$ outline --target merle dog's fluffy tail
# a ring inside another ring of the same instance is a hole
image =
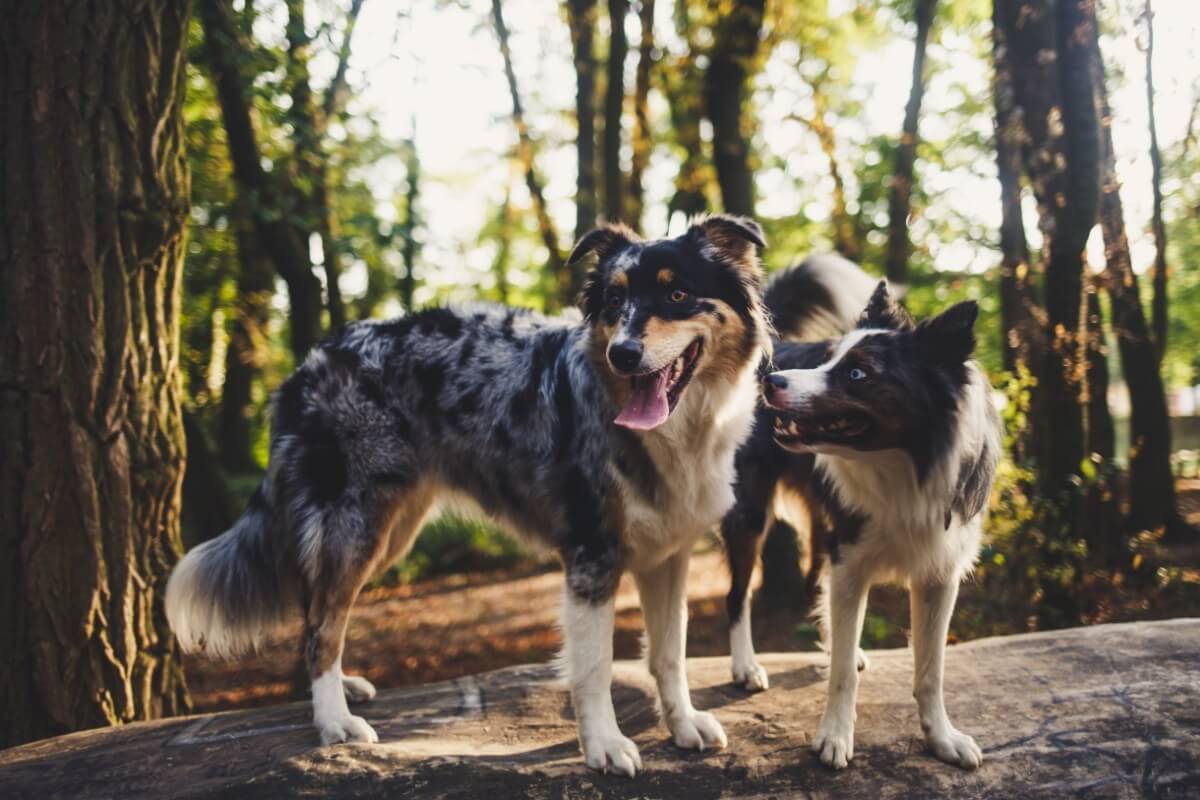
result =
[[[190,550],[176,566],[169,580],[166,595],[166,613],[171,626],[183,649],[189,651],[201,649],[213,656],[232,656],[255,647],[266,632],[296,616],[299,609],[298,572],[294,560],[288,557],[290,549],[281,545],[273,534],[278,528],[273,511],[260,487],[243,514],[227,532]]]
[[[865,308],[878,281],[852,262],[836,254],[813,254],[799,264],[774,274],[764,293],[764,302],[772,316],[774,326],[780,339],[794,341],[813,341],[840,337],[856,327],[860,315]]]

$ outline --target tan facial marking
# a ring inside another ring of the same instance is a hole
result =
[[[629,281],[627,273],[623,271],[614,274],[611,280],[611,284],[616,287],[627,288]]]
[[[670,285],[674,278],[674,274],[672,270],[664,268],[658,271],[657,276],[657,282],[661,285],[665,286]]]

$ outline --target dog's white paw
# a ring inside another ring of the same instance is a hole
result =
[[[732,668],[733,681],[749,691],[754,692],[765,691],[769,686],[769,680],[766,670],[754,660],[743,663],[734,662]]]
[[[969,770],[977,769],[982,763],[982,751],[972,737],[959,731],[952,727],[936,733],[930,733],[925,740],[935,755],[944,762]]]
[[[322,745],[330,745],[345,742],[355,742],[378,743],[378,736],[371,726],[361,717],[350,715],[317,724]]]
[[[619,729],[614,726],[609,730],[581,734],[581,742],[586,765],[590,768],[603,772],[612,772],[632,777],[642,768],[642,762],[636,744],[620,733]]]
[[[859,672],[866,671],[869,667],[870,663],[864,651],[860,647],[857,650],[857,660],[856,665]]]
[[[711,713],[700,711],[693,711],[688,714],[669,721],[675,744],[681,748],[700,750],[725,748],[728,744],[726,735],[721,725]]]
[[[834,769],[844,769],[854,756],[853,737],[853,724],[831,719],[827,714],[820,723],[812,748],[822,763]]]
[[[349,703],[360,703],[372,700],[376,694],[376,690],[372,683],[363,677],[357,676],[344,676],[342,682],[344,693],[346,698]]]

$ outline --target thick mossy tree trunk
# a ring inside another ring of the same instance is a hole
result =
[[[893,172],[889,189],[889,223],[886,259],[886,275],[890,281],[900,284],[909,283],[909,262],[910,250],[909,221],[916,155],[919,116],[925,89],[925,66],[927,45],[937,5],[937,0],[915,0],[916,29],[911,89],[904,115],[901,138],[895,152]]]
[[[765,0],[737,0],[730,4],[728,12],[719,16],[712,31],[713,43],[708,53],[709,63],[704,76],[704,92],[706,113],[712,125],[712,157],[716,170],[725,212],[754,216],[754,189],[747,131],[749,127],[744,114],[748,79],[755,71],[759,49],[759,39],[763,24]]]
[[[0,511],[0,747],[69,731],[179,713],[189,706],[178,650],[163,613],[162,596],[167,575],[179,552],[179,499],[185,459],[179,364],[179,290],[189,189],[182,120],[189,3],[154,0],[75,3],[64,0],[5,0],[0,35],[0,95],[3,99],[5,133],[0,180]]]

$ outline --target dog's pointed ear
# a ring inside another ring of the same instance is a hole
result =
[[[749,218],[725,214],[717,214],[694,220],[688,232],[699,240],[701,251],[710,258],[754,270],[758,270],[757,248],[766,248],[766,239],[761,227],[757,222]]]
[[[911,330],[915,325],[909,313],[893,299],[887,280],[881,280],[874,291],[865,310],[860,317],[858,328],[873,328],[902,331]]]
[[[595,253],[598,261],[601,261],[618,248],[640,241],[639,237],[624,224],[608,224],[594,228],[582,237],[573,249],[568,258],[567,265],[572,266],[591,253]]]
[[[973,299],[956,304],[937,316],[923,322],[917,328],[917,338],[926,351],[948,364],[961,364],[971,357],[976,345],[974,325],[978,315],[978,305]]]

